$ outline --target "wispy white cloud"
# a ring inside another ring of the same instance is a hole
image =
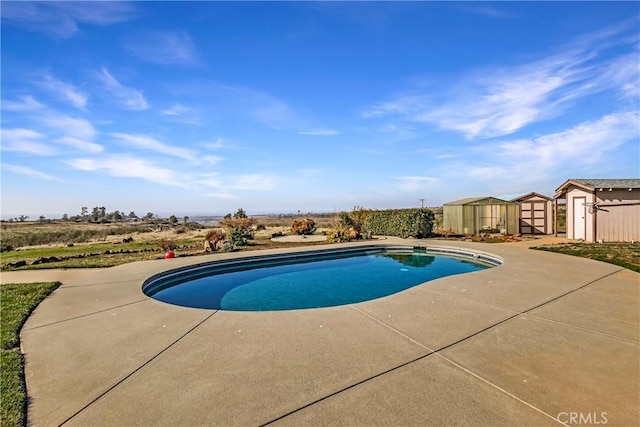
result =
[[[491,18],[510,18],[513,16],[508,12],[502,8],[496,7],[501,3],[495,3],[490,5],[486,3],[484,4],[480,3],[456,2],[451,5],[461,11],[474,14],[485,16]]]
[[[367,107],[361,114],[363,118],[371,118],[393,114],[402,115],[409,115],[421,110],[422,109],[431,102],[431,96],[424,94],[402,94],[391,100],[380,102]]]
[[[301,131],[298,133],[302,135],[317,136],[332,136],[340,134],[341,132],[336,130],[330,129],[314,129],[312,130],[305,131]]]
[[[227,192],[212,192],[210,193],[205,193],[205,196],[218,199],[227,200],[235,200],[239,198],[235,195],[231,193]]]
[[[79,31],[78,24],[87,24],[99,26],[105,26],[129,20],[134,17],[135,9],[131,3],[123,2],[99,2],[95,1],[83,2],[57,2],[53,1],[33,2],[22,1],[18,2],[2,2],[2,19],[25,27],[32,31],[43,32],[58,37],[70,37]]]
[[[127,146],[154,151],[159,153],[192,161],[193,162],[199,162],[196,151],[176,146],[171,146],[163,143],[149,136],[145,135],[120,133],[111,133],[110,135],[127,143]]]
[[[75,138],[71,137],[62,137],[64,138],[57,139],[56,142],[86,153],[99,153],[104,151],[104,147],[102,145],[89,141]]]
[[[161,111],[162,116],[163,115],[170,116],[177,116],[187,114],[191,112],[191,109],[182,105],[178,103],[167,109]]]
[[[285,102],[268,94],[245,87],[225,85],[208,81],[196,81],[177,91],[187,93],[193,98],[199,97],[208,105],[209,113],[214,113],[218,117],[232,117],[234,121],[246,120],[264,125],[276,130],[283,129],[303,129],[308,127],[294,110],[294,109]]]
[[[66,162],[69,166],[82,171],[91,172],[98,172],[102,171],[111,176],[123,178],[135,178],[166,185],[187,188],[187,187],[174,171],[157,166],[145,159],[138,158],[128,155],[109,155],[98,158],[79,158],[71,159]]]
[[[570,129],[561,132],[540,136],[532,139],[500,143],[502,155],[510,159],[527,159],[535,164],[541,164],[543,168],[560,165],[568,161],[584,164],[596,164],[601,161],[604,154],[616,148],[626,141],[635,140],[640,140],[640,114],[636,111],[608,115],[595,120],[582,123]]]
[[[183,105],[178,102],[171,107],[160,111],[160,114],[167,117],[170,120],[174,122],[186,124],[200,125],[203,124],[202,118],[201,118],[199,113],[194,109]]]
[[[610,39],[603,41],[593,35],[594,44],[575,43],[562,49],[559,53],[518,66],[478,70],[442,91],[431,90],[428,95],[419,90],[414,93],[405,93],[386,101],[369,106],[362,115],[365,119],[386,116],[395,116],[405,121],[416,123],[433,124],[443,129],[459,132],[469,139],[498,137],[514,133],[532,123],[556,117],[565,111],[576,99],[614,88],[624,94],[635,94],[639,73],[637,52],[605,57],[603,52],[613,45],[620,47],[629,46],[634,40],[621,39],[614,42]]]
[[[97,132],[92,123],[86,119],[74,117],[51,111],[46,114],[36,119],[50,129],[58,138],[54,140],[56,142],[79,151],[90,153],[98,153],[104,150],[103,146],[94,142]]]
[[[224,158],[219,156],[211,155],[204,155],[206,156],[202,156],[202,160],[203,160],[211,165],[215,165],[219,163],[224,160]]]
[[[501,142],[482,149],[493,153],[496,161],[484,160],[482,165],[467,164],[459,167],[460,174],[475,180],[512,183],[514,177],[518,177],[517,181],[519,186],[524,187],[546,181],[551,177],[576,171],[583,171],[588,174],[596,165],[601,166],[610,160],[610,156],[627,143],[634,143],[637,150],[637,142],[640,138],[640,113],[636,111],[607,115],[598,119],[581,123],[569,129],[532,138]]]
[[[31,96],[21,96],[18,101],[2,101],[1,104],[3,110],[18,112],[33,112],[44,108],[46,107]]]
[[[94,153],[102,152],[104,148],[93,141],[98,133],[91,122],[83,118],[76,117],[61,113],[42,104],[30,96],[26,96],[17,101],[3,102],[3,109],[15,113],[19,113],[18,117],[32,127],[39,130],[21,129],[9,129],[3,131],[3,144],[7,145],[4,149],[8,151],[17,151],[43,155],[52,155],[59,151],[37,140],[47,139],[47,141],[54,142],[83,152]]]
[[[405,123],[393,124],[395,123],[387,123],[378,127],[376,130],[381,133],[387,134],[395,138],[400,140],[405,139],[411,139],[415,137],[417,133],[415,126]]]
[[[90,141],[94,138],[97,132],[91,122],[85,119],[70,116],[51,111],[46,112],[48,113],[36,117],[36,120],[53,130],[57,131],[61,135],[66,138],[72,138]]]
[[[97,77],[107,91],[116,98],[119,103],[123,105],[126,109],[133,110],[145,110],[149,108],[149,105],[142,92],[136,89],[124,86],[117,80],[113,76],[106,68],[102,68],[100,72],[96,73]]]
[[[222,178],[220,173],[214,172],[207,172],[199,174],[195,182],[200,185],[205,186],[203,187],[213,188],[222,192],[226,185]]]
[[[638,98],[640,98],[640,53],[636,52],[632,54],[622,56],[612,61],[604,67],[598,75],[594,85],[595,88],[602,87],[618,88],[622,96],[631,99],[637,103]]]
[[[58,178],[35,169],[29,167],[11,164],[6,163],[2,163],[2,171],[9,172],[30,177],[43,180],[52,181],[61,181]]]
[[[59,97],[68,101],[75,107],[83,110],[87,104],[88,95],[79,90],[72,84],[60,81],[49,73],[45,72],[39,76],[39,78],[35,83],[40,86]]]
[[[189,80],[173,84],[169,88],[172,94],[180,99],[188,99],[189,104],[199,108],[195,112],[197,116],[203,115],[206,108],[206,120],[202,120],[207,124],[217,121],[223,122],[227,120],[232,120],[237,123],[255,123],[263,125],[275,130],[302,131],[315,130],[317,125],[287,101],[271,94],[248,87],[230,85],[205,79],[200,80]],[[180,109],[176,110],[171,108],[162,111],[166,113],[180,113]]]
[[[218,138],[214,140],[214,141],[202,144],[203,147],[208,149],[219,150],[217,149],[227,148],[228,144],[221,138]]]
[[[188,33],[181,31],[142,31],[129,38],[125,43],[125,48],[135,56],[146,61],[163,64],[191,64],[196,63],[198,59],[196,46]]]
[[[296,115],[290,106],[284,102],[270,96],[249,90],[243,90],[245,97],[244,99],[248,106],[255,102],[248,111],[251,117],[256,121],[276,129],[293,127],[297,126],[297,122]]]
[[[497,166],[482,166],[478,167],[472,167],[468,169],[465,174],[471,178],[483,180],[497,180],[508,179],[508,176],[514,172],[513,167]]]
[[[270,190],[274,188],[276,183],[276,178],[273,174],[263,173],[256,173],[252,174],[247,174],[235,176],[228,180],[230,188],[238,190]]]
[[[49,156],[57,154],[57,151],[50,145],[40,142],[46,135],[33,130],[20,128],[13,128],[11,129],[1,129],[1,135],[2,143],[1,145],[2,151],[15,152],[41,156]]]
[[[435,177],[421,176],[403,176],[394,178],[399,181],[398,188],[402,191],[413,192],[413,191],[430,189],[441,182],[440,178]]]

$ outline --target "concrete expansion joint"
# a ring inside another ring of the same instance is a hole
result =
[[[486,303],[477,301],[467,297],[462,296],[462,294],[453,296],[444,292],[440,292],[430,289],[425,289],[425,292],[431,293],[440,296],[454,300],[458,300],[463,301],[470,304],[489,308],[511,314],[517,314],[518,312],[516,311]]]
[[[459,344],[467,340],[514,318],[520,317],[523,313],[517,313],[463,338],[459,340],[434,350],[412,338],[402,332],[369,314],[351,305],[352,308],[382,325],[400,335],[408,339],[413,343],[429,351],[427,354],[370,378],[371,379],[381,376],[433,355],[443,360],[456,368],[461,370],[515,400],[535,411],[551,419],[561,425],[569,426],[559,420],[554,416],[546,412],[534,405],[526,401],[503,388],[443,355],[441,352]],[[368,379],[359,383],[358,385],[368,381]],[[331,394],[334,395],[342,391]]]
[[[475,373],[443,355],[440,352],[496,326],[492,325],[453,343],[434,350],[386,323],[353,305],[349,306],[356,311],[385,327],[427,351],[426,353],[408,361],[371,376],[335,391],[320,398],[299,407],[264,423],[260,424],[261,427],[270,425],[305,409],[345,392],[353,389],[368,382],[399,370],[431,356],[440,358],[449,364],[481,381],[522,404],[556,422],[561,425],[568,426],[552,415],[547,413],[539,408]],[[519,313],[497,323],[497,325],[520,315]]]
[[[585,284],[578,287],[565,292],[559,295],[537,305],[521,312],[520,314],[528,313],[536,309],[544,306],[550,303],[560,299],[570,294],[574,293],[591,285],[599,281],[618,273],[619,272],[624,270],[624,267],[617,270],[592,280]]]
[[[146,298],[124,304],[123,304],[92,312],[52,322],[27,328],[27,327],[23,328],[24,331],[29,331],[38,329],[74,320],[91,316],[112,310],[136,304],[149,300],[149,298]]]
[[[594,294],[603,295],[609,297],[613,297],[622,299],[636,302],[637,298],[632,297],[628,297],[621,295],[613,294],[605,292],[603,292],[591,289],[585,289],[585,292],[594,293]]]
[[[567,323],[541,317],[530,314],[528,314],[527,317],[537,320],[555,324],[586,332],[608,337],[614,339],[635,344],[640,344],[640,339],[636,339],[636,340],[595,330],[587,328],[583,328],[578,326]],[[628,322],[620,321],[632,325],[636,324],[632,322]],[[525,318],[524,314],[522,317]]]
[[[262,427],[270,425],[287,417],[303,410],[340,394],[349,390],[353,389],[370,381],[383,376],[424,359],[435,353],[433,352],[429,352],[396,366],[383,371],[347,386],[335,391],[315,400],[290,411],[282,415],[261,424],[258,426]]]
[[[58,427],[63,426],[73,419],[110,392],[115,389],[152,362],[158,358],[164,353],[190,334],[216,314],[220,310],[215,310],[188,330],[182,335],[161,350],[152,357],[111,386],[74,413],[60,423]]]
[[[559,420],[554,416],[513,394],[505,389],[441,354],[442,352],[507,322],[515,318],[526,318],[528,313],[596,283],[625,269],[620,269],[610,273],[606,274],[578,287],[563,293],[528,309],[515,313],[476,332],[468,335],[456,341],[434,350],[372,315],[352,305],[351,307],[355,310],[366,316],[397,334],[407,339],[411,342],[429,351],[428,353],[389,370],[378,374],[368,379],[336,392],[304,407],[312,406],[311,405],[373,379],[414,363],[433,355],[441,359],[503,393],[561,425],[567,425]],[[598,334],[633,343],[637,343],[635,341],[591,330],[581,328],[570,325],[566,325],[589,332]],[[300,408],[282,417],[265,424],[266,425],[283,418],[302,409]],[[531,317],[537,319],[537,316],[529,315]]]
[[[126,279],[128,280],[109,281],[93,283],[85,284],[70,284],[62,283],[62,285],[55,291],[60,290],[79,288],[83,288],[102,285],[107,285],[121,283],[127,283],[133,281],[130,279]]]

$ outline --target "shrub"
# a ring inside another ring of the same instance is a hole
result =
[[[235,246],[243,246],[247,245],[247,238],[241,229],[233,229],[230,234],[229,236],[230,238],[230,242]]]
[[[177,247],[176,243],[172,240],[164,238],[158,242],[159,247],[165,251],[169,251],[174,249]]]
[[[353,210],[349,215],[351,223],[350,225],[359,233],[363,232],[365,228],[364,226],[367,218],[372,211],[359,206],[355,206]]]
[[[244,240],[253,238],[254,236],[254,226],[257,225],[257,220],[248,217],[243,209],[241,207],[234,215],[228,214],[220,222],[220,226],[226,229],[232,234],[237,231],[241,233]]]
[[[347,229],[351,227],[353,227],[354,223],[353,220],[349,214],[349,213],[343,211],[343,212],[338,213],[336,217],[333,222],[334,229],[335,228],[342,228]]]
[[[225,241],[222,246],[221,249],[222,252],[232,252],[235,248],[235,247],[232,242],[228,241]]]
[[[405,238],[409,237],[420,238],[428,237],[432,232],[434,215],[431,210],[424,208],[416,209],[373,210],[367,215],[364,226],[367,231],[379,235],[387,235]]]
[[[300,220],[294,220],[290,227],[293,234],[300,235],[309,235],[314,233],[316,229],[315,225],[315,221],[311,219],[302,219]]]
[[[349,229],[345,228],[336,228],[331,231],[327,236],[327,241],[333,243],[339,243],[351,241]]]
[[[209,250],[216,251],[218,243],[222,241],[226,238],[226,234],[224,230],[220,229],[213,229],[208,232],[205,237],[205,252]]]

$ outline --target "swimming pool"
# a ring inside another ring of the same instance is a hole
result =
[[[481,270],[500,263],[498,259],[490,256],[441,248],[373,246],[327,251],[316,251],[274,256],[252,257],[208,263],[170,271],[149,278],[143,285],[143,292],[154,299],[176,305],[198,308],[238,311],[262,311],[316,308],[343,305],[384,297],[437,278]]]

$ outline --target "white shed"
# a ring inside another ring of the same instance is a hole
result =
[[[640,179],[569,179],[557,189],[554,197],[557,206],[559,199],[566,199],[566,220],[567,238],[575,240],[583,240],[587,242],[623,242],[640,241]]]

